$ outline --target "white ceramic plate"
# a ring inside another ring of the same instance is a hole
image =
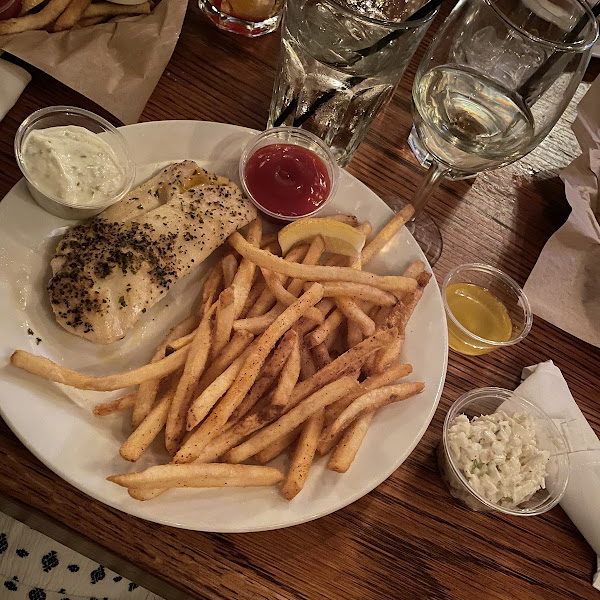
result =
[[[336,511],[371,491],[401,465],[422,437],[436,409],[445,378],[447,359],[447,332],[440,291],[433,278],[408,325],[402,360],[414,365],[412,379],[426,382],[425,391],[417,397],[388,407],[378,412],[351,469],[343,476],[326,470],[326,459],[316,460],[304,491],[291,502],[284,500],[276,488],[189,490],[172,490],[153,501],[141,502],[131,499],[125,490],[104,480],[108,475],[142,469],[158,459],[166,461],[157,442],[137,464],[126,463],[117,452],[128,433],[128,420],[121,415],[99,418],[91,414],[93,404],[117,395],[78,391],[47,382],[9,366],[9,355],[18,348],[42,354],[56,361],[92,374],[104,374],[145,363],[171,323],[187,314],[202,275],[211,259],[173,289],[164,300],[147,312],[144,318],[125,339],[106,347],[79,338],[63,330],[54,320],[44,286],[50,277],[49,262],[61,234],[70,223],[43,211],[31,198],[22,179],[0,203],[0,312],[2,365],[0,383],[0,411],[3,418],[28,449],[59,476],[89,495],[124,512],[152,521],[195,530],[223,532],[243,532],[274,529],[305,522]],[[206,168],[237,181],[237,166],[242,147],[254,132],[236,126],[206,122],[168,121],[127,126],[121,129],[130,146],[137,169],[137,181],[142,181],[164,163],[191,158]],[[393,213],[373,192],[344,171],[330,211],[354,214],[362,220],[368,219],[377,231]],[[399,274],[411,261],[425,258],[410,234],[404,229],[369,267],[382,274]]]

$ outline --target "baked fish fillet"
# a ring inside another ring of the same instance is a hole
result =
[[[146,310],[162,298],[173,284],[200,264],[234,232],[256,218],[256,209],[233,182],[200,169],[194,162],[185,161],[166,168],[88,223],[76,226],[67,232],[59,244],[51,264],[53,276],[48,285],[51,305],[59,324],[72,333],[97,343],[107,344],[122,338]]]

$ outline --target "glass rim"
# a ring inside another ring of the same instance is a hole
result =
[[[589,5],[582,0],[569,0],[573,3],[580,6],[592,25],[590,35],[585,39],[569,43],[564,42],[552,41],[535,35],[512,22],[496,4],[493,0],[483,0],[503,21],[522,36],[530,40],[555,50],[583,52],[592,47],[598,38],[599,32],[597,18],[592,11]]]
[[[402,21],[397,21],[386,19],[380,19],[366,15],[352,9],[338,0],[322,0],[325,2],[334,5],[345,12],[351,15],[352,17],[370,24],[386,27],[392,29],[414,29],[432,20],[437,14],[439,10],[439,5],[435,7],[426,15],[420,19],[412,21],[406,19]]]
[[[108,121],[99,115],[88,110],[74,106],[64,105],[55,105],[39,109],[30,114],[19,126],[15,135],[13,146],[17,163],[21,172],[28,182],[41,194],[52,201],[68,208],[98,209],[108,207],[122,199],[130,190],[135,179],[135,168],[128,145],[123,134]],[[125,160],[123,182],[119,192],[113,198],[101,202],[89,203],[83,206],[79,203],[67,201],[40,188],[36,181],[31,178],[30,174],[23,161],[22,147],[32,125],[41,119],[52,115],[54,113],[69,115],[69,113],[84,117],[96,123],[105,129],[104,133],[109,133],[118,143],[123,156],[117,158]]]
[[[462,333],[479,342],[494,347],[503,347],[513,345],[521,341],[526,337],[530,330],[533,322],[533,313],[528,299],[520,285],[511,277],[496,267],[482,263],[468,263],[456,266],[448,272],[442,284],[441,294],[446,315],[452,322]],[[452,276],[463,270],[473,270],[482,271],[495,276],[507,283],[517,294],[522,302],[525,321],[522,332],[514,339],[503,342],[488,340],[477,335],[466,328],[457,320],[448,304],[446,294],[446,289]]]
[[[506,401],[514,401],[522,406],[524,410],[533,416],[541,416],[546,424],[550,427],[561,442],[564,448],[568,449],[567,441],[564,434],[549,415],[537,405],[519,395],[515,391],[493,386],[468,390],[454,401],[447,412],[444,420],[442,434],[442,442],[444,453],[451,468],[462,484],[477,500],[490,509],[506,514],[518,516],[536,516],[551,509],[558,504],[564,495],[570,477],[570,463],[568,454],[564,454],[564,467],[566,473],[558,491],[547,504],[543,503],[537,507],[525,509],[502,507],[486,499],[471,487],[466,477],[457,466],[448,449],[448,432],[450,424],[463,408],[472,401],[493,395]]]

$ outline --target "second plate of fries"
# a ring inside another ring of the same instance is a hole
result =
[[[232,237],[198,272],[174,287],[122,341],[103,348],[71,335],[56,324],[46,304],[44,281],[62,222],[39,209],[19,183],[1,203],[4,255],[12,257],[11,265],[0,267],[5,355],[20,347],[12,362],[29,373],[6,366],[0,398],[2,416],[32,452],[63,478],[90,495],[125,512],[157,522],[203,531],[238,532],[272,529],[300,523],[331,513],[368,493],[397,469],[421,438],[436,409],[445,376],[447,357],[446,325],[439,289],[416,243],[402,225],[410,212],[394,215],[378,197],[350,175],[342,171],[339,190],[327,213],[366,236],[361,258],[329,253],[321,237],[311,238],[282,254],[275,229],[258,219]],[[137,163],[140,182],[159,165],[187,157],[209,170],[234,179],[241,150],[252,132],[235,126],[196,122],[147,123],[122,128]]]

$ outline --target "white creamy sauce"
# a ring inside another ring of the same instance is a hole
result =
[[[523,413],[515,413],[512,417],[501,411],[489,415],[484,415],[470,419],[465,415],[457,415],[448,431],[448,449],[457,466],[464,474],[472,489],[487,500],[504,507],[513,508],[528,500],[540,489],[545,488],[546,467],[550,453],[538,448],[533,418]]]
[[[98,135],[84,128],[76,126],[62,126],[36,130],[28,134],[23,145],[23,161],[30,180],[44,193],[72,204],[82,205],[99,204],[110,200],[118,194],[123,184],[125,173],[110,145]]]

